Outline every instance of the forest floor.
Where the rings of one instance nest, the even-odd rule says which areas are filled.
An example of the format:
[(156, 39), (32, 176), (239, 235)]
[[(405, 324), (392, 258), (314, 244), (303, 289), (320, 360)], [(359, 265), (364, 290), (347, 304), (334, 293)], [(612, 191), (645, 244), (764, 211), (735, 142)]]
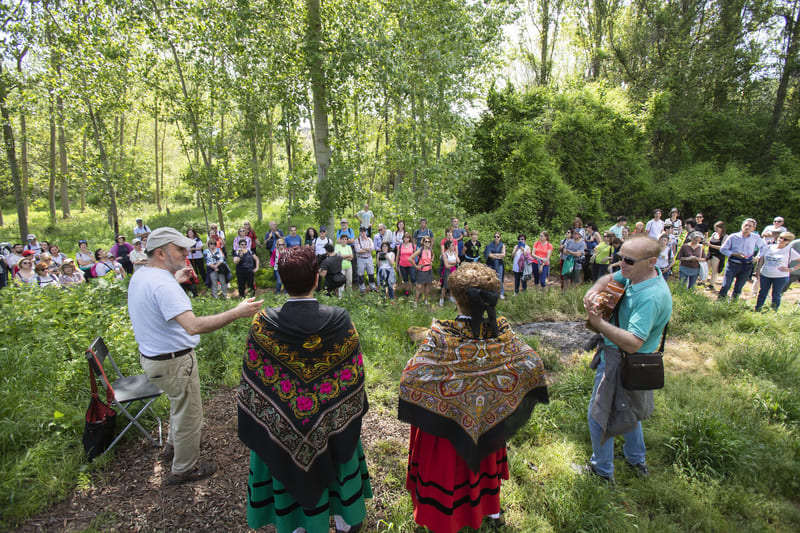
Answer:
[[(166, 486), (163, 481), (170, 466), (159, 459), (159, 451), (142, 438), (133, 442), (129, 439), (116, 449), (114, 458), (98, 475), (94, 474), (71, 495), (48, 510), (23, 522), (15, 531), (19, 533), (92, 530), (113, 531), (231, 531), (248, 531), (245, 513), (249, 452), (236, 436), (237, 416), (234, 388), (221, 388), (204, 401), (205, 420), (203, 432), (202, 457), (218, 462), (219, 472), (202, 482), (178, 486)], [(409, 428), (384, 408), (369, 411), (363, 422), (362, 438), (371, 472), (374, 497), (370, 503), (364, 531), (376, 531), (381, 521), (388, 519), (388, 511), (383, 503), (398, 497), (385, 481), (386, 465), (374, 460), (383, 456), (387, 450), (398, 450), (400, 456), (407, 446)], [(565, 356), (576, 353), (587, 334), (582, 321), (545, 325), (529, 324), (517, 326), (521, 333), (539, 336), (542, 342), (556, 348)], [(672, 348), (681, 354), (669, 359), (678, 367), (704, 365), (702, 358), (695, 361), (687, 356), (697, 351), (673, 344)], [(784, 305), (796, 305), (800, 300), (800, 288), (796, 285), (784, 295)], [(754, 300), (749, 283), (741, 295), (744, 301)], [(513, 279), (505, 282), (507, 294), (513, 294)], [(706, 288), (702, 291), (710, 298), (716, 298), (716, 292)], [(550, 286), (554, 289), (559, 285), (554, 277)], [(264, 531), (271, 532), (275, 529), (268, 526)]]

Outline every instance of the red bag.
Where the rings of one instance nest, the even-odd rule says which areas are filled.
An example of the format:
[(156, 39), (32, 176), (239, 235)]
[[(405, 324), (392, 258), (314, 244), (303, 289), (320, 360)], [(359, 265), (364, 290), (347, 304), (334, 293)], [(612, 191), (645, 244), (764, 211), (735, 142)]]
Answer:
[[(117, 413), (105, 403), (100, 400), (98, 394), (95, 375), (91, 364), (89, 364), (92, 397), (85, 417), (85, 427), (83, 437), (83, 444), (89, 462), (106, 450), (113, 441), (115, 433)], [(106, 391), (106, 402), (110, 403), (113, 399), (113, 390), (109, 387)], [(105, 379), (105, 375), (102, 366), (98, 365)]]

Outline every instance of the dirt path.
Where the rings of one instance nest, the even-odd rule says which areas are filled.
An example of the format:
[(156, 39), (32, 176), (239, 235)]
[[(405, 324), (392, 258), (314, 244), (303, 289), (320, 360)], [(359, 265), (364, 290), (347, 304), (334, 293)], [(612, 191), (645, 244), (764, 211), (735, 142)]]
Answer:
[[(201, 456), (218, 462), (219, 471), (207, 480), (181, 486), (166, 486), (162, 482), (170, 466), (158, 460), (158, 451), (144, 439), (128, 440), (114, 449), (116, 455), (103, 470), (89, 471), (89, 487), (76, 489), (72, 495), (49, 510), (23, 523), (15, 532), (66, 532), (90, 530), (115, 532), (200, 531), (228, 532), (251, 531), (247, 526), (245, 513), (249, 452), (236, 436), (237, 415), (234, 389), (224, 388), (204, 403), (205, 419)], [(371, 474), (374, 499), (370, 502), (365, 531), (375, 531), (378, 520), (386, 518), (386, 511), (380, 502), (389, 500), (381, 496), (394, 489), (385, 483), (386, 479), (396, 479), (400, 472), (397, 465), (375, 463), (372, 459), (381, 457), (387, 449), (405, 453), (408, 443), (408, 426), (397, 421), (396, 417), (380, 416), (372, 409), (364, 419), (362, 437)], [(275, 531), (272, 526), (262, 531)]]

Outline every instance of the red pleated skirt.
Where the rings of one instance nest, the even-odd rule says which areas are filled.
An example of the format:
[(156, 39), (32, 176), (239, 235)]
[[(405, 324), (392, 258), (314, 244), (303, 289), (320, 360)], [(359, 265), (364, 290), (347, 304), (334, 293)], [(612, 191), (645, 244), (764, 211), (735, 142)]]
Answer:
[(435, 533), (455, 533), (466, 526), (478, 529), (485, 515), (500, 513), (500, 494), (501, 480), (509, 479), (506, 446), (484, 458), (477, 473), (471, 471), (448, 440), (430, 435), (412, 426), (410, 436), (410, 447), (406, 486), (411, 495), (414, 509), (414, 518), (417, 524), (427, 527)]

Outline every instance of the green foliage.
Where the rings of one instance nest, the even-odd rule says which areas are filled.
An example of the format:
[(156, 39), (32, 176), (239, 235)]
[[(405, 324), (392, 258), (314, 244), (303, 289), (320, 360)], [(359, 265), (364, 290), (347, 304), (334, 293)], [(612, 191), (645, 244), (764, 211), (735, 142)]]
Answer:
[(471, 213), (487, 211), (495, 215), (502, 228), (513, 229), (522, 219), (533, 228), (569, 227), (574, 216), (605, 221), (608, 213), (619, 214), (644, 210), (651, 185), (645, 138), (633, 119), (618, 109), (622, 96), (599, 85), (591, 85), (581, 89), (562, 93), (540, 87), (518, 95), (510, 87), (501, 92), (491, 90), (488, 99), (489, 111), (483, 115), (475, 129), (473, 147), (481, 158), (478, 170), (461, 191), (461, 202)]
[(731, 476), (740, 471), (746, 472), (756, 466), (756, 453), (754, 444), (749, 437), (749, 433), (724, 420), (717, 414), (704, 411), (690, 413), (683, 411), (675, 416), (671, 438), (665, 443), (667, 451), (667, 458), (691, 476), (719, 479)]

